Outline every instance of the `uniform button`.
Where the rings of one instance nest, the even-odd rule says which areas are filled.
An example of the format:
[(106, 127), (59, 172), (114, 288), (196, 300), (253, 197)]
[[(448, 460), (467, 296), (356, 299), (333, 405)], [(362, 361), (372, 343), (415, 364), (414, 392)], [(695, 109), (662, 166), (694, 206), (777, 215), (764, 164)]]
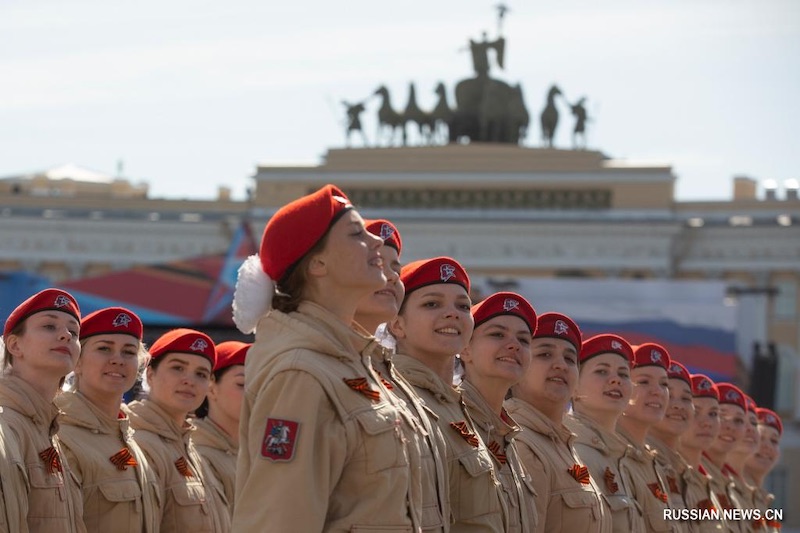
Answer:
[(92, 433), (94, 434), (98, 434), (99, 432), (99, 430), (97, 429), (92, 429)]
[(601, 442), (601, 440), (597, 437), (593, 437), (592, 439), (592, 443), (595, 444), (600, 444)]

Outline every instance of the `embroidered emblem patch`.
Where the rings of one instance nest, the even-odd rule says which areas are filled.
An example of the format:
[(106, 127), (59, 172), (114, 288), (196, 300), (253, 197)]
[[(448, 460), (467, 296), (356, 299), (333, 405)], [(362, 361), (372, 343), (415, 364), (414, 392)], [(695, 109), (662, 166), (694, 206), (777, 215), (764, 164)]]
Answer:
[(520, 304), (518, 300), (510, 298), (505, 298), (503, 304), (503, 310), (507, 312), (512, 310), (519, 309)]
[(730, 401), (739, 402), (741, 398), (740, 394), (736, 391), (732, 390), (728, 390), (726, 393), (725, 400)]
[(710, 380), (703, 378), (699, 383), (697, 387), (699, 390), (704, 391), (711, 390), (712, 386), (712, 384)]
[(117, 327), (127, 327), (132, 320), (131, 316), (126, 313), (119, 313), (112, 322), (112, 326)]
[(442, 264), (440, 267), (440, 278), (442, 282), (446, 282), (455, 276), (456, 271), (454, 266), (450, 264)]
[(663, 503), (667, 503), (668, 499), (667, 494), (663, 491), (658, 483), (652, 483), (647, 485), (655, 497)]
[(586, 485), (590, 484), (590, 475), (587, 467), (578, 464), (574, 464), (573, 466), (568, 469), (568, 473), (574, 478), (582, 485)]
[(465, 421), (458, 422), (451, 422), (450, 425), (453, 428), (472, 446), (477, 448), (479, 445), (479, 441), (477, 437), (474, 433), (470, 431)]
[(383, 223), (380, 229), (380, 238), (385, 241), (392, 237), (395, 231), (389, 224)]
[(611, 342), (611, 348), (616, 350), (620, 350), (624, 347), (622, 345), (619, 341), (613, 340)]
[(661, 352), (655, 349), (651, 349), (650, 356), (651, 362), (656, 363), (662, 361), (663, 356)]
[(606, 467), (604, 474), (604, 478), (607, 489), (609, 493), (614, 494), (618, 492), (619, 488), (618, 484), (615, 481), (615, 474), (611, 471), (609, 467)]
[(192, 344), (189, 348), (190, 350), (200, 352), (204, 352), (208, 348), (208, 344), (205, 340), (201, 338), (197, 338)]
[(380, 392), (375, 390), (371, 389), (367, 380), (365, 377), (351, 379), (343, 378), (343, 381), (352, 389), (363, 394), (371, 400), (376, 401), (380, 400)]
[(116, 466), (118, 470), (122, 471), (127, 470), (127, 466), (138, 466), (138, 463), (126, 446), (119, 451), (113, 455), (109, 458), (112, 463)]
[(60, 295), (56, 297), (53, 305), (58, 308), (66, 307), (70, 305), (70, 301), (67, 297), (63, 295)]
[(569, 326), (564, 321), (560, 320), (556, 320), (554, 327), (554, 333), (558, 335), (563, 335), (567, 334), (569, 330)]
[(288, 420), (268, 418), (262, 443), (261, 456), (276, 461), (290, 461), (293, 457), (300, 423)]
[(507, 456), (503, 451), (499, 443), (493, 440), (488, 447), (489, 450), (501, 465), (505, 465), (507, 462)]

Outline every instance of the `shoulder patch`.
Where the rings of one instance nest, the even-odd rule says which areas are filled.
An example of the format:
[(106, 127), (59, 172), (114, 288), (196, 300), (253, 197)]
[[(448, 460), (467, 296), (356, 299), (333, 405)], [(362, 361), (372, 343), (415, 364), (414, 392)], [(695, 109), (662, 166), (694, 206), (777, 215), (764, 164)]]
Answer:
[(299, 429), (299, 423), (289, 420), (268, 418), (262, 443), (261, 453), (262, 457), (276, 461), (291, 461), (293, 457)]

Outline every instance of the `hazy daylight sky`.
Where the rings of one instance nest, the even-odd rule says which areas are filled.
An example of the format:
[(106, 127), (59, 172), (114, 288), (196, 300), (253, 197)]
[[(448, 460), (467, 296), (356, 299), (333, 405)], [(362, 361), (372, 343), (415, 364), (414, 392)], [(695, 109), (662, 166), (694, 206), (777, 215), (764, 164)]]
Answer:
[[(317, 163), (328, 148), (344, 146), (344, 108), (339, 101), (367, 99), (381, 83), (390, 89), (395, 109), (405, 107), (409, 82), (414, 82), (421, 107), (433, 107), (435, 83), (443, 80), (451, 93), (456, 81), (473, 76), (467, 39), (497, 36), (496, 0), (321, 1), (95, 0), (3, 0), (0, 4), (0, 177), (40, 170), (69, 162), (113, 175), (122, 159), (125, 177), (150, 183), (152, 196), (211, 198), (219, 185), (230, 184), (240, 199), (258, 163)], [(729, 198), (732, 176), (742, 174), (762, 180), (800, 178), (800, 0), (504, 0), (510, 8), (502, 29), (507, 42), (505, 70), (493, 69), (492, 76), (522, 85), (533, 123), (526, 145), (539, 144), (538, 120), (548, 86), (557, 83), (570, 103), (585, 95), (590, 116), (588, 144), (612, 157), (671, 164), (678, 178), (677, 193), (679, 199)], [(563, 100), (556, 145), (569, 149), (573, 120)], [(374, 141), (378, 98), (372, 97), (362, 118), (370, 141)]]

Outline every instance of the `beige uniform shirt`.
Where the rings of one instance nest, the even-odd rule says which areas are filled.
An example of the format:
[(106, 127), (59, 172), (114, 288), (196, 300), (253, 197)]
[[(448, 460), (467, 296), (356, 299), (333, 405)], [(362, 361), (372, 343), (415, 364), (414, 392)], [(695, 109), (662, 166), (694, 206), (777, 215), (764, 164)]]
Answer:
[[(59, 436), (65, 454), (80, 486), (83, 497), (83, 516), (88, 531), (113, 531), (117, 533), (159, 532), (161, 514), (159, 506), (160, 498), (157, 479), (142, 451), (133, 439), (128, 416), (120, 411), (120, 418), (110, 419), (79, 392), (61, 393), (54, 401), (64, 413), (60, 418)], [(112, 462), (112, 457), (117, 457), (117, 463)]]
[(479, 434), (461, 398), (460, 392), (444, 381), (432, 370), (417, 360), (398, 353), (393, 360), (400, 372), (413, 386), (426, 405), (438, 415), (438, 424), (446, 440), (451, 509), (451, 531), (455, 533), (478, 532), (504, 532), (505, 528), (502, 494), (503, 490), (494, 468), (492, 456)]
[[(750, 486), (741, 476), (741, 475), (728, 466), (726, 473), (731, 481), (729, 488), (733, 499), (739, 502), (742, 508), (747, 510), (756, 509), (754, 498), (754, 487)], [(766, 525), (766, 521), (763, 516), (758, 520), (752, 520), (742, 521), (740, 525), (742, 530), (749, 533), (758, 531), (759, 533), (763, 532)]]
[(603, 502), (601, 490), (591, 476), (582, 477), (581, 467), (586, 468), (577, 455), (573, 447), (574, 435), (562, 424), (555, 424), (530, 404), (515, 397), (505, 402), (508, 413), (523, 427), (514, 442), (526, 471), (532, 480), (536, 495), (534, 499), (538, 513), (537, 533), (558, 533), (565, 531), (572, 533), (609, 533), (612, 529), (612, 519), (610, 511)]
[[(774, 500), (774, 495), (761, 488), (762, 487), (754, 487), (753, 497), (754, 507), (761, 510), (763, 517), (765, 511), (772, 508), (772, 503)], [(758, 531), (766, 533), (778, 533), (781, 529), (781, 523), (773, 520), (768, 520), (764, 519), (764, 528)]]
[(82, 516), (82, 504), (80, 491), (56, 433), (58, 426), (56, 419), (59, 413), (57, 407), (43, 398), (35, 389), (18, 377), (7, 375), (0, 378), (0, 429), (3, 439), (1, 445), (4, 451), (0, 457), (5, 463), (1, 466), (5, 521), (12, 532), (77, 533), (86, 531)]
[(190, 432), (195, 428), (187, 420), (183, 426), (178, 426), (164, 410), (152, 400), (132, 401), (128, 406), (131, 425), (136, 432), (136, 440), (156, 473), (163, 498), (161, 526), (161, 533), (223, 533), (231, 530), (227, 517), (227, 503), (216, 499), (209, 483), (205, 481), (202, 461), (190, 440)]
[(534, 501), (535, 492), (531, 478), (525, 471), (514, 441), (520, 430), (519, 426), (504, 409), (502, 417), (495, 413), (472, 383), (466, 379), (462, 384), (464, 402), (479, 434), (492, 454), (494, 467), (502, 487), (502, 494), (506, 511), (506, 531), (510, 533), (519, 532), (527, 533), (533, 531), (538, 523), (537, 510)]
[[(737, 499), (735, 491), (732, 490), (732, 481), (729, 476), (725, 473), (712, 462), (704, 452), (701, 460), (701, 464), (709, 478), (711, 490), (715, 495), (720, 505), (720, 509), (726, 509), (743, 508), (742, 503)], [(743, 533), (747, 531), (744, 521), (725, 520), (725, 525), (731, 533)]]
[(245, 362), (245, 394), (240, 422), (240, 450), (237, 465), (236, 494), (233, 522), (235, 532), (292, 531), (370, 531), (401, 532), (418, 530), (422, 503), (412, 495), (419, 482), (419, 458), (408, 444), (406, 431), (417, 426), (399, 399), (386, 388), (372, 368), (371, 355), (381, 348), (372, 335), (357, 331), (320, 306), (304, 300), (296, 312), (287, 314), (274, 310), (260, 320), (255, 341)]
[(206, 467), (206, 471), (210, 473), (210, 480), (221, 494), (222, 498), (227, 501), (229, 517), (233, 514), (236, 465), (238, 452), (238, 447), (226, 432), (209, 418), (193, 419), (196, 430), (191, 433), (191, 439), (198, 453), (201, 457)]
[(631, 447), (617, 433), (611, 433), (601, 428), (591, 419), (578, 413), (571, 413), (565, 417), (565, 425), (575, 436), (574, 447), (581, 462), (587, 466), (592, 477), (602, 491), (603, 497), (612, 514), (612, 531), (616, 533), (625, 533), (646, 531), (640, 507), (632, 496), (632, 488), (620, 473), (620, 460), (632, 452)]
[(632, 495), (641, 507), (645, 523), (645, 531), (652, 533), (672, 532), (677, 533), (687, 531), (687, 527), (685, 522), (665, 520), (663, 511), (671, 507), (667, 484), (663, 477), (657, 469), (654, 454), (645, 446), (638, 446), (624, 431), (618, 430), (619, 434), (626, 439), (632, 448), (632, 452), (623, 457), (620, 463), (620, 470), (623, 476), (630, 480)]
[[(688, 465), (682, 474), (685, 488), (684, 499), (688, 509), (707, 510), (715, 509), (721, 511), (721, 506), (715, 494), (711, 491), (710, 480), (705, 471)], [(704, 520), (694, 521), (690, 523), (691, 531), (701, 533), (716, 533), (725, 532), (728, 530), (721, 518), (718, 520)]]
[(450, 529), (450, 507), (449, 482), (447, 474), (447, 446), (443, 435), (437, 423), (438, 416), (426, 406), (424, 402), (417, 394), (413, 387), (395, 368), (391, 351), (384, 347), (373, 360), (373, 365), (381, 378), (385, 379), (396, 395), (406, 402), (409, 409), (422, 428), (415, 436), (419, 441), (421, 460), (421, 486), (422, 508), (421, 527), (424, 532), (447, 533)]

